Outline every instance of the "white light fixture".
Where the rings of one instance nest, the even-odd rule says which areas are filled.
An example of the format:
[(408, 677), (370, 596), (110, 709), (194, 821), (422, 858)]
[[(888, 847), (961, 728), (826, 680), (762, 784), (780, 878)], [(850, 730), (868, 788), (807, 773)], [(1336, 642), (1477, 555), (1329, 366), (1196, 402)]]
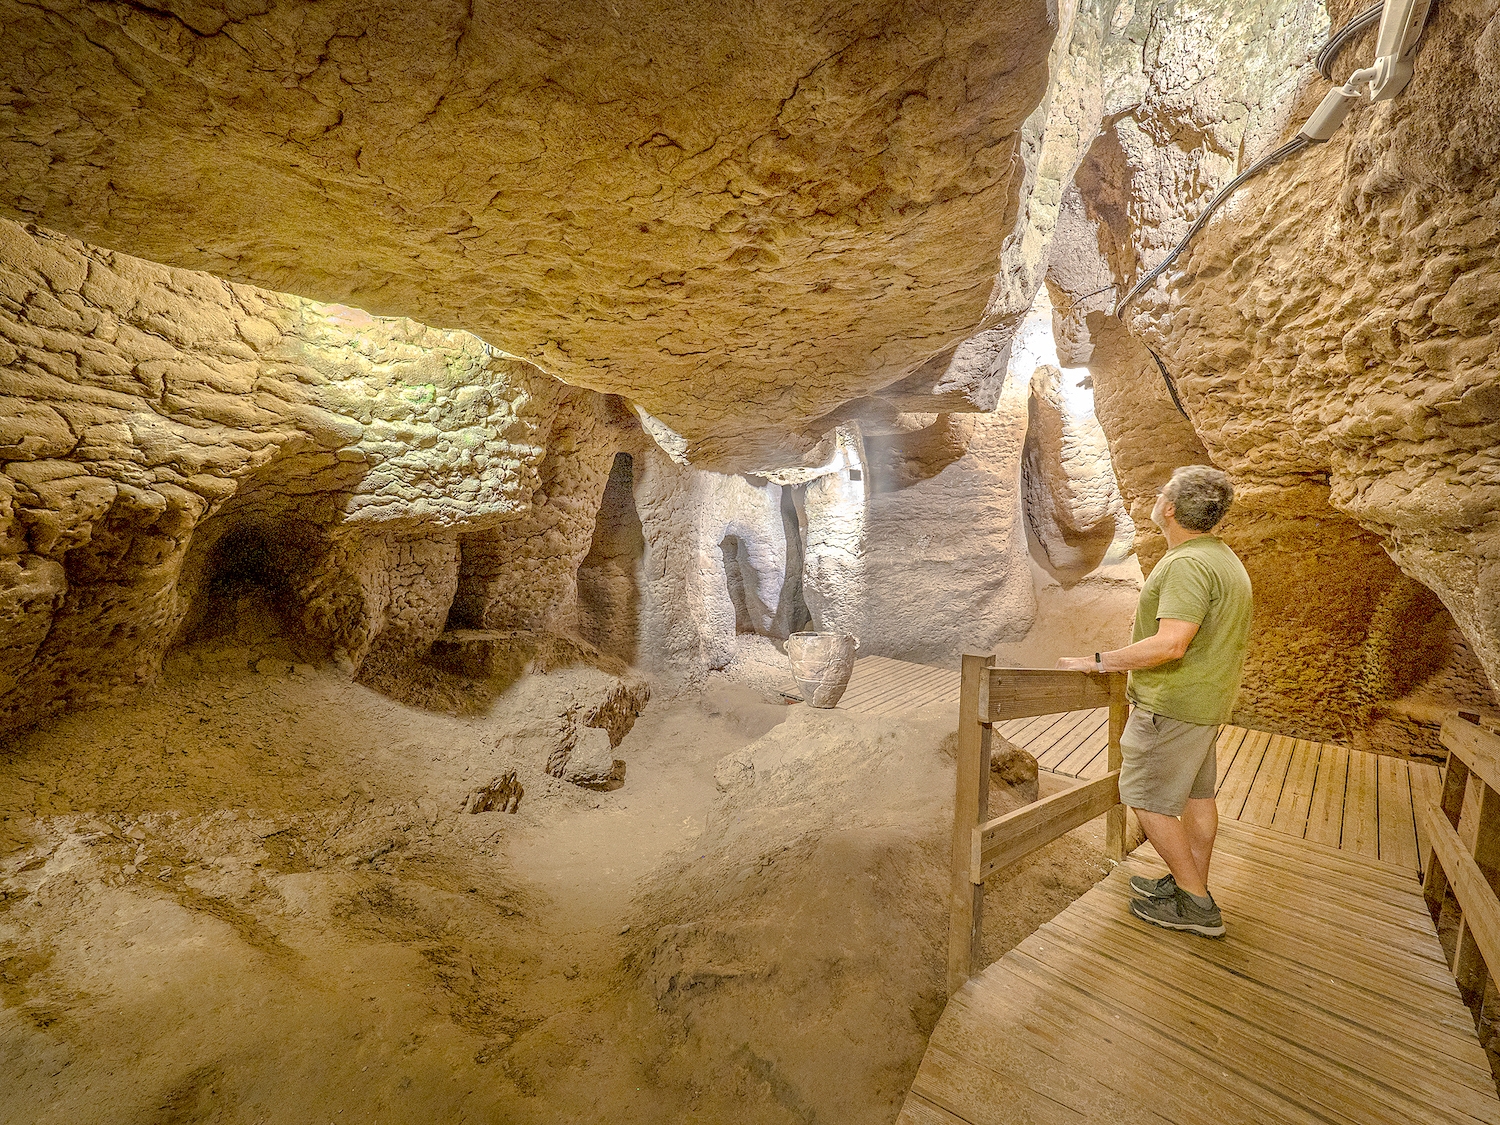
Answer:
[(1431, 0), (1386, 0), (1382, 13), (1374, 66), (1356, 70), (1342, 87), (1336, 87), (1329, 92), (1298, 133), (1308, 141), (1323, 142), (1332, 137), (1361, 97), (1367, 85), (1370, 102), (1394, 99), (1407, 86), (1413, 74), (1413, 60), (1427, 17)]

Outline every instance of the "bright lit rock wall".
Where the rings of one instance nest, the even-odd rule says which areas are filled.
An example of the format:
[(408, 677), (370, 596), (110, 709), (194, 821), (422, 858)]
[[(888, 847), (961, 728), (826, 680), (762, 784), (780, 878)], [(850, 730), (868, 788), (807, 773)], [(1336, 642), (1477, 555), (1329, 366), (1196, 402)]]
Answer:
[[(1212, 456), (1242, 480), (1326, 489), (1330, 504), (1372, 534), (1402, 569), (1437, 594), (1469, 639), (1492, 684), (1500, 682), (1500, 443), (1500, 201), (1500, 103), (1491, 81), (1500, 64), (1500, 26), (1493, 3), (1458, 3), (1435, 9), (1409, 90), (1395, 103), (1357, 112), (1333, 141), (1293, 159), (1245, 188), (1234, 208), (1213, 224), (1166, 282), (1144, 298), (1133, 323), (1178, 375), (1186, 405)], [(1338, 75), (1347, 74), (1370, 51), (1366, 41), (1345, 52)]]
[[(239, 6), (4, 0), (0, 87), (25, 93), (0, 99), (0, 212), (137, 255), (290, 293), (473, 332), (568, 382), (622, 395), (659, 421), (703, 467), (770, 468), (809, 451), (840, 404), (904, 380), (975, 332), (1023, 312), (1031, 291), (991, 304), (997, 270), (1037, 270), (1036, 251), (1013, 239), (1035, 155), (1022, 127), (1044, 96), (1055, 32), (1072, 10), (1038, 0), (979, 5), (959, 1), (831, 7), (786, 0), (576, 2), (572, 4), (276, 0)], [(978, 390), (959, 386), (938, 409), (961, 409)]]
[[(1429, 26), (1415, 84), (1397, 104), (1357, 113), (1333, 144), (1303, 154), (1244, 187), (1158, 287), (1137, 302), (1129, 322), (1176, 376), (1191, 422), (1176, 414), (1149, 353), (1107, 312), (1143, 269), (1158, 261), (1220, 183), (1295, 130), (1327, 87), (1304, 66), (1296, 46), (1322, 25), (1322, 16), (1289, 6), (1280, 55), (1260, 44), (1246, 57), (1222, 50), (1224, 42), (1269, 43), (1232, 20), (1213, 31), (1218, 50), (1192, 42), (1202, 28), (1176, 28), (1145, 36), (1145, 91), (1137, 105), (1102, 131), (1066, 192), (1050, 267), (1060, 347), (1095, 373), (1099, 410), (1146, 564), (1165, 547), (1144, 514), (1175, 464), (1212, 461), (1235, 476), (1240, 497), (1223, 534), (1246, 560), (1257, 590), (1257, 616), (1240, 717), (1253, 725), (1391, 749), (1432, 750), (1430, 719), (1443, 706), (1493, 704), (1474, 652), (1495, 678), (1493, 536), (1483, 480), (1496, 448), (1483, 399), (1493, 385), (1494, 277), (1493, 166), (1495, 103), (1480, 75), (1493, 71), (1494, 5), (1445, 7)], [(1339, 79), (1370, 56), (1373, 34), (1366, 33), (1343, 53)], [(1446, 623), (1451, 610), (1468, 640), (1457, 640)], [(1335, 25), (1355, 14), (1341, 4)]]
[[(599, 395), (572, 390), (465, 334), (441, 332), (407, 321), (386, 321), (99, 250), (59, 236), (0, 222), (0, 722), (34, 721), (58, 706), (99, 700), (148, 680), (210, 582), (215, 545), (237, 529), (256, 529), (292, 569), (301, 629), (356, 667), (378, 640), (423, 647), (442, 629), (459, 577), (460, 537), (526, 518), (580, 429), (574, 416), (595, 411)], [(553, 438), (562, 417), (570, 436)]]
[(896, 421), (901, 428), (882, 426), (860, 436), (858, 461), (849, 456), (839, 470), (809, 482), (806, 493), (807, 563), (804, 581), (808, 605), (819, 627), (859, 635), (862, 653), (950, 665), (964, 652), (989, 652), (998, 643), (1022, 640), (1034, 621), (1036, 601), (1026, 543), (1021, 491), (1021, 459), (1026, 435), (1028, 382), (1008, 378), (994, 412), (979, 414), (904, 415)]

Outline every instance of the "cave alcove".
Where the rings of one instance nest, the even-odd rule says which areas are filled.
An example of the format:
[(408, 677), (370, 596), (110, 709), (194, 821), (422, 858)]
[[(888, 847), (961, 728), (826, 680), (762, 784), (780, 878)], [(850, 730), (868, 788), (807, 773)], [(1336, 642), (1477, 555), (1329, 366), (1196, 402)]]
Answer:
[(645, 553), (645, 536), (634, 498), (634, 462), (630, 453), (616, 453), (596, 519), (590, 550), (579, 566), (577, 574), (580, 637), (606, 654), (633, 664), (639, 648), (640, 572)]
[(220, 517), (220, 528), (207, 527), (198, 537), (203, 546), (192, 553), (185, 568), (184, 587), (188, 591), (189, 609), (177, 634), (176, 647), (221, 641), (286, 649), (289, 657), (314, 660), (328, 656), (326, 644), (319, 645), (307, 632), (302, 621), (303, 601), (300, 591), (320, 552), (321, 533), (313, 524), (293, 518), (256, 515), (242, 518)]

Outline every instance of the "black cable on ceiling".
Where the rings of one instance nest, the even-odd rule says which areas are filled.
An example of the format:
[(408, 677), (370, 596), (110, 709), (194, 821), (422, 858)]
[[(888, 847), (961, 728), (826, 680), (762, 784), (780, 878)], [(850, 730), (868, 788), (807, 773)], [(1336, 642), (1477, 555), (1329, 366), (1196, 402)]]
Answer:
[(1333, 81), (1332, 68), (1338, 56), (1351, 40), (1362, 31), (1379, 21), (1383, 10), (1383, 3), (1376, 3), (1352, 19), (1330, 37), (1316, 57), (1315, 65), (1320, 74), (1329, 81)]
[[(1260, 172), (1282, 161), (1316, 142), (1300, 133), (1290, 141), (1254, 163), (1216, 193), (1185, 234), (1159, 263), (1137, 281), (1117, 305), (1113, 315), (1123, 320), (1123, 311), (1137, 295), (1156, 280), (1176, 260), (1219, 207), (1242, 184)], [(1315, 65), (1324, 78), (1332, 80), (1331, 70), (1339, 55), (1353, 38), (1380, 19), (1385, 5), (1381, 2), (1373, 5), (1355, 17), (1330, 36), (1315, 58)], [(1175, 406), (1184, 418), (1189, 418), (1178, 396), (1174, 381), (1160, 357), (1148, 347)]]
[(1290, 141), (1253, 164), (1217, 192), (1183, 237), (1156, 266), (1140, 278), (1117, 306), (1114, 316), (1121, 318), (1124, 310), (1139, 293), (1157, 279), (1178, 257), (1223, 202), (1248, 179), (1315, 142), (1299, 134)]

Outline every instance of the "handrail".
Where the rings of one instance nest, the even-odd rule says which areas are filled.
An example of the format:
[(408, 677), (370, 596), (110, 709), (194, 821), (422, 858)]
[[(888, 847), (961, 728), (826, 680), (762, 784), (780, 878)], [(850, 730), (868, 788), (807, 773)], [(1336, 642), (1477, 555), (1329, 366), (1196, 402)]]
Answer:
[[(1118, 773), (1121, 763), (1120, 740), (1128, 713), (1125, 673), (1095, 673), (1032, 669), (995, 669), (993, 657), (963, 656), (956, 763), (948, 982), (950, 996), (967, 982), (979, 960), (985, 878), (1080, 825), (1106, 814), (1107, 853), (1117, 861), (1124, 857), (1125, 810), (1119, 802)], [(991, 820), (988, 815), (988, 792), (993, 724), (1004, 720), (1095, 708), (1109, 706), (1108, 774)]]
[(1107, 813), (1120, 803), (1118, 784), (1119, 770), (1115, 770), (1102, 777), (1062, 791), (975, 828), (972, 835), (971, 882), (981, 883), (990, 875), (1076, 827)]
[(1432, 847), (1423, 888), (1428, 905), (1436, 921), (1450, 891), (1458, 907), (1460, 917), (1449, 967), (1457, 981), (1469, 995), (1482, 995), (1486, 981), (1500, 965), (1500, 899), (1494, 887), (1500, 882), (1500, 737), (1456, 715), (1443, 723), (1439, 738), (1449, 754), (1438, 793), (1425, 792), (1420, 813), (1426, 820)]

